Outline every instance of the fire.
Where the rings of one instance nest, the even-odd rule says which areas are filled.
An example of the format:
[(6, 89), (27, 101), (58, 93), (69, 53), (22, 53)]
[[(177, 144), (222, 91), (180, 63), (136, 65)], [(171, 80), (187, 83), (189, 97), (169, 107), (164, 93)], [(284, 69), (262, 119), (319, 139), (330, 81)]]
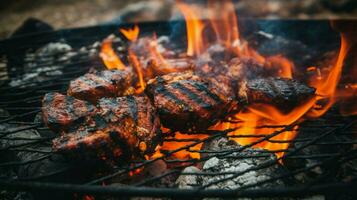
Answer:
[(101, 49), (100, 56), (103, 61), (105, 65), (108, 69), (116, 69), (121, 70), (125, 69), (125, 66), (118, 56), (116, 54), (112, 47), (112, 39), (113, 38), (109, 37), (103, 41), (102, 44)]
[(268, 57), (266, 60), (267, 66), (273, 67), (274, 66), (278, 66), (280, 70), (279, 71), (279, 75), (280, 77), (289, 78), (293, 78), (293, 75), (294, 63), (289, 60), (281, 55), (276, 55), (274, 56)]
[(138, 25), (135, 25), (133, 29), (121, 29), (119, 30), (128, 40), (132, 42), (136, 41), (139, 35), (139, 29)]
[[(316, 97), (306, 101), (287, 113), (281, 111), (272, 105), (262, 104), (251, 105), (232, 115), (238, 122), (219, 122), (209, 129), (214, 130), (220, 130), (235, 129), (227, 135), (240, 144), (274, 151), (277, 157), (281, 158), (291, 142), (298, 133), (298, 123), (309, 117), (320, 117), (337, 101), (346, 102), (341, 109), (342, 114), (357, 114), (357, 106), (354, 102), (357, 92), (357, 83), (347, 84), (342, 90), (337, 87), (340, 81), (345, 60), (351, 47), (351, 42), (341, 33), (341, 47), (336, 62), (326, 72), (315, 66), (306, 67), (306, 72), (315, 73), (308, 84), (316, 88)], [(187, 33), (187, 48), (184, 58), (197, 59), (207, 56), (207, 50), (210, 45), (218, 44), (224, 47), (226, 53), (232, 53), (239, 58), (249, 58), (260, 63), (263, 67), (278, 69), (276, 76), (293, 79), (295, 67), (293, 62), (282, 55), (278, 55), (266, 57), (250, 47), (247, 41), (242, 38), (239, 32), (238, 22), (233, 3), (229, 0), (219, 1), (208, 0), (207, 11), (208, 20), (203, 20), (199, 18), (202, 14), (197, 7), (178, 1), (177, 6), (185, 18)], [(155, 35), (143, 46), (146, 56), (129, 48), (128, 53), (128, 61), (135, 71), (138, 78), (138, 88), (137, 93), (142, 93), (146, 86), (146, 80), (155, 75), (169, 73), (175, 71), (174, 67), (170, 64), (170, 59), (165, 57)], [(194, 141), (205, 139), (209, 135), (199, 134), (188, 134), (178, 132), (166, 137), (165, 141), (156, 148), (156, 153), (147, 159), (162, 157), (168, 151), (173, 151), (188, 145), (193, 145), (188, 151), (182, 150), (175, 153), (171, 156), (178, 159), (188, 159), (192, 158), (199, 159), (200, 155), (197, 151), (202, 148), (202, 143), (193, 146)], [(112, 40), (108, 39), (103, 41), (102, 49), (100, 55), (108, 69), (125, 69), (124, 65), (112, 48)], [(121, 33), (133, 44), (139, 44), (139, 28), (136, 24), (133, 29), (120, 29)], [(150, 60), (154, 70), (144, 65), (144, 61)], [(284, 130), (284, 126), (291, 126), (290, 130)], [(130, 172), (132, 176), (142, 170)], [(264, 136), (269, 139), (260, 141)], [(357, 74), (355, 69), (353, 73)], [(214, 33), (212, 35), (206, 33)]]
[[(184, 134), (179, 132), (175, 132), (173, 137), (167, 137), (166, 140), (168, 141), (164, 141), (162, 146), (157, 147), (155, 154), (150, 158), (155, 158), (163, 156), (164, 155), (160, 152), (163, 151), (172, 151), (184, 146), (192, 145), (195, 141), (196, 140), (201, 140), (206, 138), (209, 136), (202, 134)], [(191, 151), (182, 150), (177, 152), (172, 155), (172, 157), (180, 159), (188, 159), (192, 158), (196, 159), (200, 159), (200, 154), (194, 151), (196, 151), (200, 150), (203, 144), (201, 143), (197, 143), (199, 144), (193, 146), (189, 148), (190, 150)]]
[(137, 74), (139, 81), (140, 89), (136, 92), (138, 93), (142, 93), (140, 92), (144, 91), (146, 85), (144, 79), (143, 73), (141, 68), (140, 63), (137, 57), (133, 52), (129, 50), (128, 55), (129, 53), (129, 58)]
[[(341, 42), (339, 54), (336, 62), (334, 66), (330, 69), (328, 74), (324, 74), (321, 76), (314, 77), (310, 84), (315, 87), (317, 95), (318, 95), (317, 100), (317, 104), (314, 109), (309, 112), (309, 117), (319, 117), (328, 111), (329, 108), (335, 103), (336, 99), (336, 95), (337, 87), (341, 76), (343, 65), (344, 67), (344, 61), (348, 51), (349, 51), (350, 45), (347, 44), (345, 36), (341, 33)], [(323, 101), (323, 103), (319, 105), (318, 101)]]
[(227, 48), (230, 48), (235, 42), (239, 41), (239, 31), (238, 27), (237, 18), (235, 14), (235, 9), (233, 4), (229, 1), (219, 1), (221, 2), (209, 0), (208, 2), (209, 14), (209, 19), (215, 33), (217, 41), (220, 43), (224, 43)]
[(180, 1), (177, 5), (180, 10), (184, 16), (186, 20), (187, 38), (188, 42), (187, 55), (189, 56), (200, 55), (204, 50), (204, 44), (202, 38), (202, 34), (204, 27), (204, 25), (199, 18), (197, 14), (199, 10), (193, 6), (189, 6), (181, 2)]

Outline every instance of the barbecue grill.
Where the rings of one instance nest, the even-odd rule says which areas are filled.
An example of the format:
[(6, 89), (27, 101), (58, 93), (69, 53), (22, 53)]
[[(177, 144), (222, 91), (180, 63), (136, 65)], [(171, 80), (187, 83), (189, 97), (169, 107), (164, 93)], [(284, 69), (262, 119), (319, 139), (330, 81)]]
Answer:
[[(95, 43), (114, 33), (120, 38), (115, 45), (126, 48), (127, 40), (117, 32), (118, 28), (130, 28), (133, 24), (105, 25), (75, 29), (44, 32), (13, 37), (0, 42), (0, 56), (2, 65), (7, 67), (2, 71), (0, 93), (0, 154), (2, 158), (0, 165), (0, 186), (7, 195), (29, 194), (37, 198), (92, 198), (101, 197), (105, 198), (116, 197), (164, 197), (177, 199), (215, 197), (219, 198), (258, 197), (306, 197), (315, 196), (330, 199), (354, 199), (357, 195), (356, 191), (357, 181), (356, 117), (342, 117), (334, 107), (322, 117), (284, 126), (273, 134), (245, 135), (236, 135), (235, 137), (259, 138), (249, 145), (238, 145), (233, 148), (214, 150), (192, 150), (193, 145), (207, 143), (226, 138), (231, 129), (220, 131), (207, 131), (208, 138), (200, 139), (183, 139), (167, 138), (166, 141), (185, 142), (193, 142), (188, 145), (167, 152), (163, 152), (163, 156), (154, 159), (133, 161), (122, 166), (106, 170), (105, 167), (80, 163), (73, 164), (64, 158), (52, 152), (50, 142), (54, 135), (38, 118), (41, 107), (41, 100), (44, 94), (55, 91), (65, 93), (69, 81), (87, 72), (92, 68), (102, 69), (103, 65), (98, 55), (98, 51), (89, 51), (96, 48)], [(263, 20), (241, 19), (240, 23), (245, 37), (252, 41), (256, 41), (256, 47), (262, 52), (281, 48), (297, 63), (308, 63), (319, 58), (324, 51), (335, 49), (339, 43), (337, 34), (330, 29), (328, 21)], [(201, 165), (212, 158), (241, 160), (258, 159), (263, 160), (258, 164), (240, 171), (208, 172), (186, 171), (187, 167)], [(142, 34), (151, 34), (155, 32), (159, 35), (168, 35), (176, 41), (184, 40), (184, 21), (139, 23)], [(245, 174), (276, 166), (282, 169), (278, 174), (274, 174), (268, 179), (245, 184), (235, 189), (222, 189), (209, 187), (215, 184), (230, 181)], [(68, 44), (72, 48), (53, 54), (45, 55), (44, 59), (36, 63), (35, 67), (44, 69), (43, 73), (36, 74), (42, 78), (23, 78), (31, 72), (31, 62), (23, 55), (35, 52), (46, 44), (60, 42)], [(207, 177), (211, 178), (216, 176), (224, 177), (199, 186), (187, 188), (178, 188), (173, 184), (161, 184), (171, 177)], [(260, 154), (238, 154), (248, 150), (254, 145), (265, 141), (290, 144), (289, 149), (271, 151), (265, 150)], [(163, 173), (137, 178), (138, 175), (128, 176), (129, 173), (139, 169), (146, 168), (159, 162), (171, 167)], [(180, 151), (197, 152), (205, 155), (198, 159), (168, 159), (169, 156)], [(299, 133), (295, 140), (274, 140), (274, 136), (293, 130), (297, 124)], [(312, 56), (303, 60), (298, 50), (286, 49), (289, 44), (308, 44), (307, 52)], [(285, 48), (277, 39), (267, 39), (263, 32), (268, 32), (276, 38), (280, 38), (289, 43)], [(284, 152), (284, 157), (265, 159), (278, 152)], [(57, 58), (67, 53), (76, 53), (63, 60)], [(304, 27), (315, 27), (314, 29), (303, 33), (299, 31)], [(51, 68), (54, 64), (61, 65), (61, 68)], [(317, 42), (312, 43), (316, 38), (320, 38)], [(284, 184), (275, 184), (281, 180)], [(269, 188), (263, 186), (270, 183)], [(26, 70), (23, 66), (29, 66)]]

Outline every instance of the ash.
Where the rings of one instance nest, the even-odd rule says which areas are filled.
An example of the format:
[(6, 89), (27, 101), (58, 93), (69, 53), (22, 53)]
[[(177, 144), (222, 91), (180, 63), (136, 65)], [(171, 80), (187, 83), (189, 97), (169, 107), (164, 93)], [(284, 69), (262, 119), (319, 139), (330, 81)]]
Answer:
[[(87, 47), (83, 47), (77, 50), (72, 48), (70, 45), (63, 41), (59, 42), (49, 43), (35, 51), (30, 51), (26, 53), (23, 59), (22, 68), (21, 76), (13, 77), (9, 85), (13, 87), (24, 87), (33, 86), (45, 81), (52, 80), (57, 77), (63, 75), (64, 68), (71, 63), (76, 62), (90, 58), (97, 54), (98, 54), (98, 42), (95, 43)], [(9, 70), (19, 70), (14, 68), (9, 64)]]
[[(242, 146), (233, 141), (230, 141), (226, 138), (220, 138), (204, 145), (205, 150), (212, 150), (216, 151), (229, 150), (233, 152), (228, 155), (224, 155), (210, 158), (204, 163), (202, 169), (200, 170), (194, 167), (189, 167), (184, 170), (183, 173), (201, 172), (205, 173), (220, 174), (218, 175), (207, 176), (195, 175), (182, 175), (178, 178), (176, 183), (179, 188), (185, 188), (204, 187), (208, 189), (238, 189), (244, 186), (255, 185), (252, 188), (274, 187), (284, 185), (281, 180), (272, 181), (262, 184), (258, 184), (258, 183), (272, 178), (279, 175), (281, 167), (278, 163), (269, 167), (257, 170), (247, 171), (249, 169), (261, 165), (266, 162), (275, 161), (276, 157), (275, 155), (264, 150), (248, 148), (242, 151), (233, 151), (242, 147)], [(208, 158), (209, 154), (202, 154), (202, 156)], [(246, 172), (240, 175), (235, 175), (236, 173), (240, 173), (242, 172)]]

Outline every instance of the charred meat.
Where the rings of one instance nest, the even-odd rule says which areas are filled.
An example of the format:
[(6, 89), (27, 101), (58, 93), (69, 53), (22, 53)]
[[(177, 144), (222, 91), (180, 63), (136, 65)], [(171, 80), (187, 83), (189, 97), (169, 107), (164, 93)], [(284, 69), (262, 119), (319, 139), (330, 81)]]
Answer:
[(240, 91), (240, 98), (245, 99), (248, 104), (257, 103), (261, 103), (270, 104), (275, 106), (279, 108), (283, 111), (288, 111), (306, 101), (314, 97), (315, 89), (310, 87), (295, 80), (291, 79), (276, 77), (272, 77), (268, 78), (262, 78), (250, 80), (244, 84)]
[(114, 161), (123, 158), (130, 158), (144, 155), (153, 151), (161, 136), (160, 127), (160, 122), (155, 109), (151, 104), (150, 100), (145, 96), (130, 96), (114, 98), (104, 98), (98, 101), (99, 111), (93, 116), (87, 119), (86, 123), (76, 131), (67, 134), (57, 139), (53, 140), (53, 148), (55, 151), (81, 157), (81, 159), (91, 160), (96, 159)]
[(216, 88), (190, 72), (184, 73), (173, 73), (166, 75), (157, 77), (153, 80), (149, 80), (146, 92), (151, 99), (158, 111), (162, 124), (166, 127), (172, 130), (183, 131), (195, 131), (204, 130), (215, 123), (227, 114), (232, 108), (234, 103), (232, 98), (226, 94), (223, 93)]
[(65, 95), (58, 93), (49, 93), (44, 96), (42, 103), (42, 111), (44, 123), (52, 130), (56, 132), (68, 131), (68, 130), (77, 128), (80, 123), (84, 121), (85, 117), (93, 115), (96, 111), (96, 107), (89, 103), (89, 102), (76, 99), (73, 97)]
[(134, 73), (130, 70), (105, 70), (100, 72), (94, 73), (88, 73), (70, 82), (69, 90), (67, 91), (68, 95), (73, 96), (79, 99), (87, 100), (93, 103), (96, 103), (98, 99), (105, 97), (116, 97), (131, 94), (134, 90), (131, 86), (134, 81), (133, 78), (135, 77)]

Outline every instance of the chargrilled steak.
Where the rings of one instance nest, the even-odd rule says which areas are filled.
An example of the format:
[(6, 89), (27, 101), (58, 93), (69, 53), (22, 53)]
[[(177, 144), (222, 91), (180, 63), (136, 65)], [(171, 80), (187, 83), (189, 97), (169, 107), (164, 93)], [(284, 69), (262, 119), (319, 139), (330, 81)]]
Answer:
[(159, 76), (154, 79), (149, 81), (146, 92), (151, 99), (158, 111), (162, 124), (166, 127), (172, 130), (183, 131), (194, 131), (205, 130), (226, 115), (232, 108), (234, 103), (232, 97), (220, 91), (216, 88), (190, 72), (184, 73), (173, 73), (163, 76)]
[(91, 104), (89, 102), (76, 99), (74, 97), (63, 95), (59, 93), (49, 93), (44, 96), (42, 103), (42, 111), (44, 123), (52, 130), (56, 132), (67, 131), (71, 129), (75, 129), (82, 122), (83, 122), (85, 117), (93, 115), (96, 112), (96, 108)]
[(133, 93), (134, 89), (131, 87), (135, 76), (131, 70), (106, 70), (96, 73), (88, 73), (70, 82), (69, 90), (67, 91), (68, 95), (76, 97), (76, 98), (89, 101), (95, 104), (99, 98), (106, 97), (116, 97), (126, 95)]
[(160, 127), (160, 121), (156, 113), (155, 109), (151, 104), (150, 100), (145, 96), (130, 96), (114, 98), (106, 98), (100, 99), (98, 103), (99, 111), (92, 117), (88, 118), (85, 124), (76, 131), (67, 134), (57, 139), (53, 140), (53, 149), (58, 152), (66, 153), (72, 155), (79, 156), (83, 159), (97, 159), (115, 161), (124, 157), (129, 158), (144, 155), (153, 151), (161, 136)]
[(261, 78), (247, 81), (244, 85), (243, 83), (238, 96), (242, 99), (246, 99), (248, 104), (259, 103), (271, 104), (279, 108), (283, 111), (288, 111), (300, 104), (314, 97), (315, 89), (299, 82), (295, 80), (291, 79), (276, 77), (272, 77), (268, 78)]

